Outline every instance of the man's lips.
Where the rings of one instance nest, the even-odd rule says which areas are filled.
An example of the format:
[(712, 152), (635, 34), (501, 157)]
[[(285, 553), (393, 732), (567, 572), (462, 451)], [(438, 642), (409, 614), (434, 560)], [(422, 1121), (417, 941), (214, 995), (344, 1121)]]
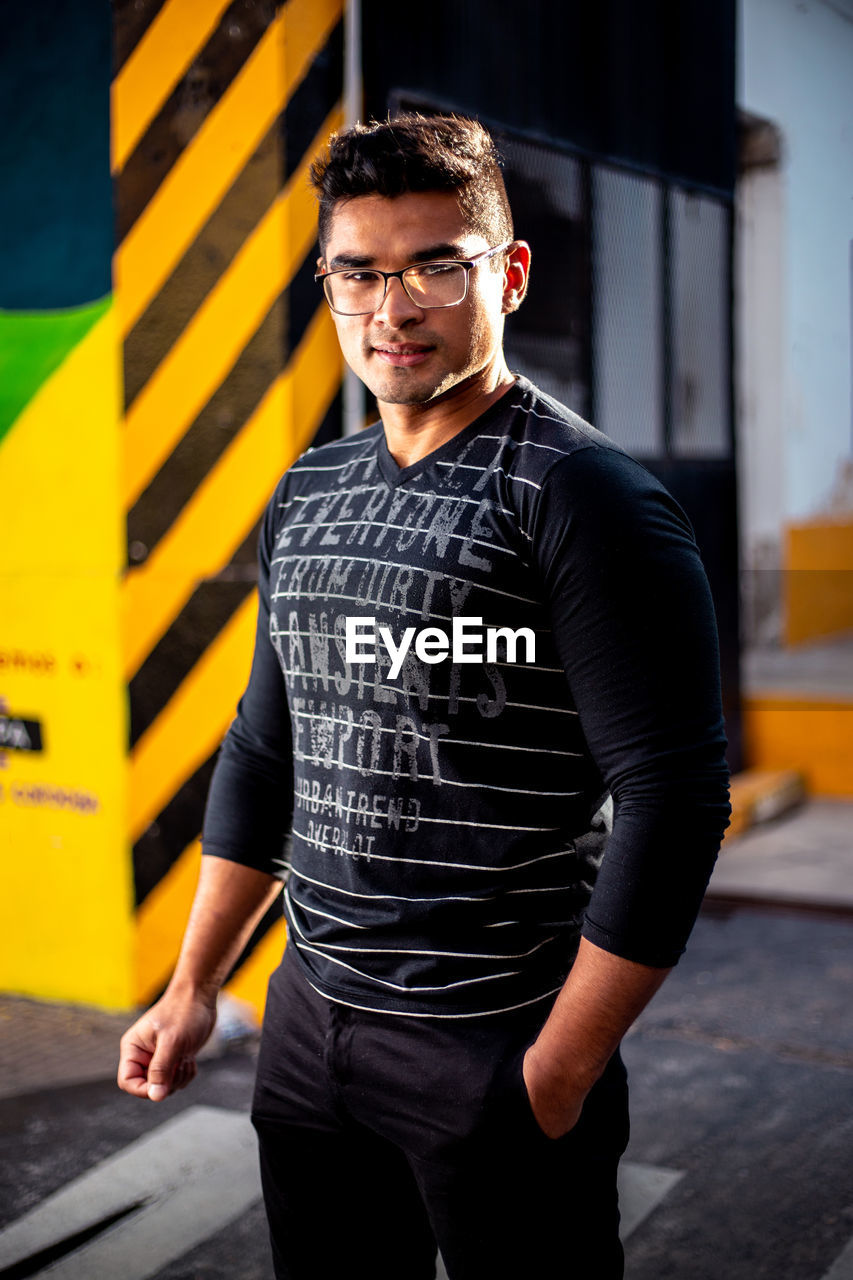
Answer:
[(371, 350), (384, 362), (397, 367), (409, 367), (422, 363), (434, 348), (428, 344), (406, 343), (382, 343), (373, 345)]

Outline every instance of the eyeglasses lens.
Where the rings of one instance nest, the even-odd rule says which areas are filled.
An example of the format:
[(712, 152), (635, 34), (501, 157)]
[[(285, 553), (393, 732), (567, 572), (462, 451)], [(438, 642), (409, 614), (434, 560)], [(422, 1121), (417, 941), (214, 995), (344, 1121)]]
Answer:
[[(407, 268), (403, 277), (407, 293), (417, 305), (427, 308), (451, 306), (462, 301), (466, 288), (466, 272), (464, 267), (450, 263), (431, 263)], [(381, 308), (385, 287), (384, 278), (376, 272), (361, 270), (338, 272), (325, 276), (323, 282), (330, 305), (339, 313), (352, 315), (369, 313)]]
[(407, 291), (414, 301), (427, 308), (452, 305), (462, 300), (465, 294), (466, 271), (464, 267), (450, 263), (443, 263), (412, 267), (405, 272), (404, 277)]

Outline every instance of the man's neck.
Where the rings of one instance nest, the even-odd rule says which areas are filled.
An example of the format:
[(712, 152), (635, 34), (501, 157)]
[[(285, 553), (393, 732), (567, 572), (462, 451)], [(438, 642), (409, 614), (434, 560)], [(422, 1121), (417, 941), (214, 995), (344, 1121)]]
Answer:
[(412, 465), (436, 450), (480, 416), (509, 390), (516, 380), (502, 361), (499, 366), (462, 384), (445, 395), (425, 404), (390, 404), (379, 400), (378, 404), (389, 452), (399, 467), (404, 468)]

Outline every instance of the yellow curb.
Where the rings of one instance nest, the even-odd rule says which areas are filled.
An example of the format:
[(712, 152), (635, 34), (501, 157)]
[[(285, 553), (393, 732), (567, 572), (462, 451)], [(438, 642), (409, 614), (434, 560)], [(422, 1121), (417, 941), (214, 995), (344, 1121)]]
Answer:
[(767, 691), (750, 693), (743, 701), (743, 725), (744, 747), (748, 757), (756, 767), (767, 770), (795, 770), (803, 776), (810, 796), (853, 797), (853, 697), (843, 698)]
[(803, 775), (795, 770), (771, 770), (749, 769), (734, 775), (731, 780), (731, 798), (732, 808), (731, 823), (726, 833), (727, 837), (739, 835), (751, 827), (774, 818), (803, 802), (806, 797), (806, 790)]

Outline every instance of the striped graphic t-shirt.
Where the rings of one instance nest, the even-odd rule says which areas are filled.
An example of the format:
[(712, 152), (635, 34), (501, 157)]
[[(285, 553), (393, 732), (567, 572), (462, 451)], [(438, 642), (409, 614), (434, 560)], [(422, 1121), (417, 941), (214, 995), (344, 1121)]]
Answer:
[[(647, 471), (583, 421), (521, 379), (481, 417), (424, 459), (401, 470), (388, 452), (381, 423), (354, 437), (310, 450), (286, 472), (269, 506), (261, 533), (259, 629), (251, 678), (217, 764), (205, 819), (204, 851), (284, 876), (288, 937), (313, 985), (326, 996), (361, 1008), (448, 1017), (500, 1012), (544, 999), (560, 987), (571, 965), (581, 933), (608, 950), (651, 965), (671, 965), (683, 949), (712, 867), (728, 812), (714, 619), (705, 578), (688, 523), (677, 505)], [(609, 797), (615, 822), (605, 844)]]

